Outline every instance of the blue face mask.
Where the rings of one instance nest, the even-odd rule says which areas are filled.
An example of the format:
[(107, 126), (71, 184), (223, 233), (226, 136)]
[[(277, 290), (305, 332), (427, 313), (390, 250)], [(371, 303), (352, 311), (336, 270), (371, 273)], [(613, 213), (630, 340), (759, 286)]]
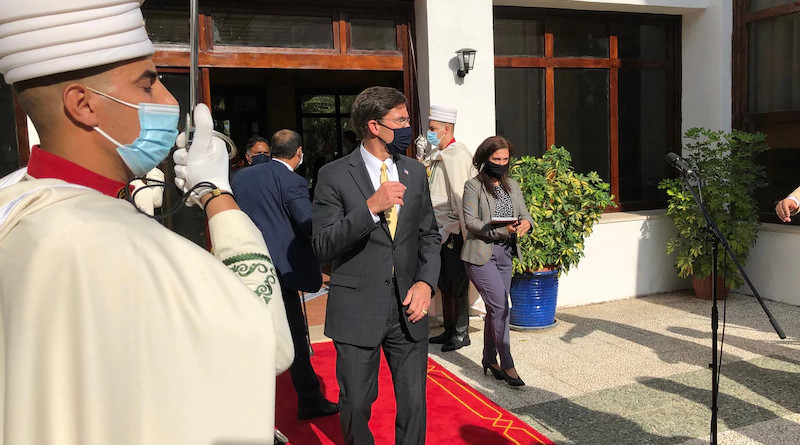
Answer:
[(404, 127), (396, 129), (392, 129), (382, 124), (379, 124), (393, 131), (394, 135), (393, 141), (385, 144), (390, 153), (395, 156), (405, 154), (407, 149), (411, 143), (413, 138), (412, 127)]
[(167, 157), (176, 140), (178, 133), (177, 129), (180, 113), (179, 106), (149, 103), (131, 104), (96, 90), (87, 88), (100, 95), (124, 105), (138, 109), (140, 129), (140, 136), (130, 144), (122, 144), (111, 137), (98, 127), (94, 127), (94, 130), (116, 145), (118, 154), (136, 177), (143, 177), (146, 173), (154, 168)]
[(439, 137), (438, 136), (438, 132), (432, 131), (428, 131), (427, 134), (427, 140), (430, 144), (434, 146), (438, 146), (441, 142), (441, 138)]

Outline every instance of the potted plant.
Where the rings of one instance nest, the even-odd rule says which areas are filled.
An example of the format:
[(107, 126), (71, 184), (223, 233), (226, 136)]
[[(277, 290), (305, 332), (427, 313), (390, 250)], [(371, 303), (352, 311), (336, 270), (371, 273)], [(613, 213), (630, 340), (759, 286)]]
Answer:
[(514, 258), (514, 276), (511, 289), (511, 325), (516, 329), (537, 329), (554, 325), (557, 294), (558, 276), (577, 264), (584, 255), (584, 241), (592, 232), (593, 224), (598, 221), (607, 207), (616, 206), (608, 186), (595, 171), (585, 174), (576, 173), (571, 165), (572, 159), (570, 153), (563, 147), (552, 147), (541, 157), (524, 156), (513, 163), (510, 174), (519, 184), (533, 221), (530, 233), (518, 239), (517, 246), (520, 258)]
[[(698, 175), (703, 185), (702, 194), (707, 210), (718, 226), (739, 261), (744, 265), (750, 249), (757, 241), (757, 206), (754, 194), (756, 189), (765, 185), (765, 175), (763, 167), (754, 162), (755, 156), (768, 149), (763, 132), (754, 134), (736, 130), (729, 132), (711, 130), (703, 128), (691, 128), (685, 134), (686, 144), (683, 153), (689, 153), (684, 159)], [(667, 243), (667, 254), (675, 254), (675, 267), (680, 278), (692, 276), (695, 293), (700, 298), (711, 299), (712, 251), (706, 221), (680, 177), (662, 180), (658, 187), (666, 191), (668, 198), (667, 214), (674, 223), (677, 232)], [(720, 298), (727, 296), (728, 289), (740, 286), (743, 282), (734, 265), (720, 245), (718, 260), (718, 288), (724, 289)]]

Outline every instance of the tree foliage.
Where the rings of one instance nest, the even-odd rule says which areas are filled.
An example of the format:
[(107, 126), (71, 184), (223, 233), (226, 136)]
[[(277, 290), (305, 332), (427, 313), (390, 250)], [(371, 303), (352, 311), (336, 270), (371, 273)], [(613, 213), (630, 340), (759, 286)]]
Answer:
[[(709, 213), (725, 237), (738, 260), (744, 265), (750, 249), (757, 241), (757, 206), (754, 192), (765, 185), (765, 175), (763, 167), (754, 162), (754, 156), (768, 149), (764, 133), (750, 133), (734, 130), (728, 133), (701, 128), (690, 128), (684, 136), (688, 140), (684, 152), (690, 153), (684, 160), (698, 173), (703, 185), (702, 195)], [(667, 215), (671, 217), (676, 228), (676, 234), (667, 243), (667, 254), (675, 254), (675, 267), (680, 277), (694, 276), (704, 278), (711, 275), (712, 267), (711, 248), (706, 221), (680, 177), (662, 180), (658, 188), (665, 190), (668, 196)], [(743, 282), (731, 260), (725, 261), (726, 253), (720, 245), (718, 259), (719, 273), (726, 276), (725, 285), (733, 288), (740, 286)]]
[(534, 222), (530, 234), (519, 239), (517, 244), (523, 262), (514, 257), (514, 273), (521, 273), (550, 268), (565, 272), (577, 264), (584, 255), (584, 241), (592, 232), (593, 224), (598, 221), (607, 207), (616, 206), (609, 191), (610, 187), (594, 171), (587, 174), (576, 173), (571, 166), (572, 160), (570, 153), (563, 147), (552, 146), (542, 157), (524, 156), (512, 164), (510, 175), (519, 183), (528, 208)]

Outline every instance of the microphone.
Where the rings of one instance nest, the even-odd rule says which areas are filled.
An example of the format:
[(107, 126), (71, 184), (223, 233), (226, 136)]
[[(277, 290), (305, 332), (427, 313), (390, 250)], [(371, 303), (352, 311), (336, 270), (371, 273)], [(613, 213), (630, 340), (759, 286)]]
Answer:
[(673, 152), (669, 152), (666, 156), (666, 161), (671, 165), (686, 175), (691, 176), (695, 175), (695, 171), (688, 165), (688, 163), (678, 155)]

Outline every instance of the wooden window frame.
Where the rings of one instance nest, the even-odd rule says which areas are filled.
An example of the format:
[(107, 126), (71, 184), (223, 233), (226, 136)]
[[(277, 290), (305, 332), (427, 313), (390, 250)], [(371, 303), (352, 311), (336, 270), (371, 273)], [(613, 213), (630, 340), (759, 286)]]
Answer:
[[(360, 13), (342, 12), (340, 22), (342, 27), (343, 45), (346, 54), (361, 55), (372, 55), (395, 56), (402, 55), (402, 49), (401, 42), (403, 39), (403, 25), (395, 14), (365, 13)], [(397, 50), (378, 50), (358, 49), (352, 48), (352, 27), (351, 25), (352, 19), (366, 19), (393, 20), (395, 24)]]
[[(607, 69), (609, 74), (609, 180), (614, 200), (618, 207), (605, 210), (610, 212), (660, 208), (665, 206), (667, 200), (620, 202), (619, 191), (619, 69), (659, 69), (667, 72), (667, 151), (680, 151), (680, 98), (678, 93), (680, 82), (680, 36), (680, 18), (647, 14), (568, 11), (536, 8), (494, 7), (494, 19), (520, 19), (541, 21), (544, 34), (544, 56), (519, 56), (495, 55), (495, 68), (543, 68), (545, 72), (545, 130), (546, 150), (555, 144), (555, 69), (569, 68), (588, 69)], [(554, 35), (546, 30), (545, 19), (556, 19), (560, 18), (583, 18), (605, 24), (609, 32), (609, 52), (607, 57), (555, 57)], [(652, 24), (666, 27), (668, 32), (667, 59), (620, 59), (619, 54), (619, 44), (617, 36), (613, 31), (614, 26), (629, 23), (643, 25)]]
[[(748, 25), (757, 22), (791, 14), (800, 13), (800, 1), (752, 12), (749, 11), (749, 0), (733, 0), (732, 64), (732, 111), (731, 122), (733, 128), (752, 132), (774, 124), (793, 123), (800, 125), (800, 110), (793, 110), (766, 112), (752, 112), (748, 111), (749, 97), (749, 79), (748, 70), (749, 48)], [(759, 218), (761, 222), (776, 223), (772, 207), (759, 209)], [(768, 133), (766, 142), (770, 143), (770, 134)], [(793, 221), (792, 225), (800, 224)]]
[(756, 124), (786, 122), (795, 120), (800, 121), (800, 110), (754, 113), (748, 112), (748, 64), (749, 50), (747, 25), (751, 23), (800, 12), (800, 1), (753, 12), (748, 12), (749, 0), (734, 0), (733, 9), (732, 58), (732, 127), (746, 130)]
[[(374, 4), (360, 0), (351, 0), (342, 4), (318, 0), (299, 3), (287, 8), (286, 3), (273, 0), (245, 6), (234, 5), (218, 0), (212, 0), (201, 8), (199, 26), (200, 41), (198, 59), (200, 66), (220, 68), (275, 68), (298, 69), (400, 71), (405, 69), (409, 51), (406, 38), (413, 11), (409, 6), (411, 2), (400, 1), (395, 3), (382, 4), (380, 9), (376, 9)], [(334, 49), (263, 47), (213, 45), (213, 15), (220, 12), (274, 15), (311, 16), (316, 17), (331, 16)], [(394, 19), (397, 27), (398, 51), (355, 50), (350, 48), (349, 17), (365, 18)], [(154, 59), (157, 66), (186, 67), (189, 63), (189, 47), (180, 45), (157, 45)], [(177, 9), (175, 0), (164, 0), (164, 4), (159, 3), (159, 9)]]

